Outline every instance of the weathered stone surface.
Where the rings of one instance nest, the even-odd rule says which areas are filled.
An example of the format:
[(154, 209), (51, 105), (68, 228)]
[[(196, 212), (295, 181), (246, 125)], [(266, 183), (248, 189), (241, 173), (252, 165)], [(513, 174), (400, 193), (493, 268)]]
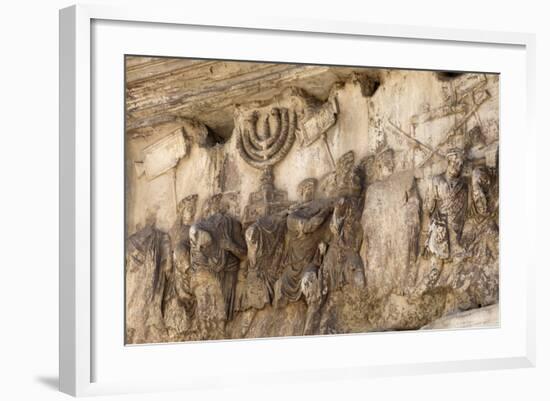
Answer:
[(415, 177), (411, 171), (404, 171), (395, 174), (385, 180), (376, 182), (369, 186), (366, 193), (361, 223), (365, 231), (361, 249), (361, 255), (366, 264), (369, 292), (380, 295), (394, 292), (402, 294), (415, 285), (417, 274), (417, 267), (418, 245), (420, 230), (420, 200), (417, 193)]
[(437, 72), (140, 57), (127, 57), (126, 69), (126, 217), (128, 237), (126, 251), (126, 341), (132, 343), (228, 339), (487, 326), (498, 324), (499, 283), (498, 76), (486, 74), (446, 74)]
[(165, 341), (167, 337), (166, 327), (163, 315), (163, 308), (165, 292), (168, 284), (167, 279), (172, 266), (169, 238), (167, 234), (154, 228), (154, 224), (152, 223), (128, 238), (127, 244), (126, 275), (126, 330), (127, 342), (132, 343), (157, 342)]

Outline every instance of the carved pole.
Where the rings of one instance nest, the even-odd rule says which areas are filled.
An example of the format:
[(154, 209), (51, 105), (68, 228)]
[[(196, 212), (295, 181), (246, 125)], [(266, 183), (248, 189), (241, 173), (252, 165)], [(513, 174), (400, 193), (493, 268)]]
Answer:
[(177, 186), (177, 164), (173, 169), (173, 178), (174, 198), (174, 203), (175, 207), (176, 219), (178, 218), (178, 205)]
[(393, 123), (388, 118), (388, 122), (393, 129), (397, 132), (406, 138), (410, 141), (414, 143), (419, 147), (428, 152), (432, 152), (436, 153), (442, 157), (445, 157), (432, 148), (413, 137), (405, 132), (396, 125)]
[(321, 138), (334, 170), (336, 168), (336, 164), (327, 140), (327, 133), (328, 129), (335, 125), (337, 119), (337, 115), (339, 111), (339, 107), (335, 97), (334, 96), (318, 108), (318, 109), (308, 120), (304, 122), (302, 130), (302, 146), (309, 146)]
[(436, 154), (441, 147), (453, 136), (455, 135), (457, 130), (463, 126), (477, 111), (481, 105), (490, 97), (489, 93), (486, 91), (484, 96), (482, 100), (476, 105), (459, 121), (450, 129), (446, 132), (443, 139), (426, 158), (425, 160), (420, 163), (418, 167), (422, 167), (430, 160), (432, 156)]
[(336, 164), (327, 140), (326, 132), (321, 135), (322, 141), (325, 147), (333, 168), (334, 169), (336, 169)]

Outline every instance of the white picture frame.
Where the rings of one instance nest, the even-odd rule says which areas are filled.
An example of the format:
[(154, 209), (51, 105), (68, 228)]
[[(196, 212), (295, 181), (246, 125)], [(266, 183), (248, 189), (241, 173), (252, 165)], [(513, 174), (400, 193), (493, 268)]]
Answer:
[[(535, 177), (534, 86), (534, 34), (494, 32), (388, 25), (374, 25), (366, 22), (284, 19), (231, 15), (188, 15), (182, 10), (169, 10), (152, 7), (113, 8), (108, 6), (77, 5), (60, 11), (60, 377), (60, 390), (74, 396), (179, 389), (196, 389), (245, 384), (249, 379), (257, 383), (346, 378), (362, 379), (366, 377), (535, 366), (535, 294), (534, 273), (536, 261), (534, 254), (536, 208), (534, 204), (536, 185)], [(120, 327), (102, 313), (104, 300), (113, 301), (115, 311), (123, 310), (123, 304), (117, 305), (121, 291), (115, 284), (105, 286), (104, 275), (94, 273), (103, 256), (96, 253), (105, 220), (111, 216), (118, 233), (124, 212), (120, 196), (115, 194), (111, 205), (100, 198), (106, 189), (98, 159), (116, 169), (124, 131), (120, 129), (121, 114), (109, 130), (122, 135), (112, 146), (106, 146), (107, 139), (96, 140), (94, 133), (115, 121), (102, 119), (97, 102), (103, 89), (92, 86), (103, 79), (102, 66), (110, 60), (100, 52), (104, 50), (115, 58), (124, 53), (125, 43), (141, 41), (129, 50), (160, 44), (158, 51), (167, 56), (183, 56), (172, 52), (177, 44), (157, 39), (170, 37), (186, 27), (201, 40), (200, 50), (208, 54), (209, 34), (219, 32), (247, 40), (261, 34), (264, 40), (304, 40), (329, 41), (336, 37), (343, 44), (353, 41), (384, 41), (384, 46), (395, 46), (404, 41), (411, 46), (435, 45), (441, 52), (441, 61), (430, 61), (429, 52), (420, 62), (404, 52), (377, 65), (385, 67), (452, 69), (452, 60), (444, 59), (450, 52), (472, 51), (477, 55), (489, 48), (510, 58), (501, 88), (501, 129), (502, 201), (501, 262), (505, 268), (502, 275), (501, 326), (496, 329), (443, 332), (403, 333), (211, 342), (189, 345), (175, 344), (126, 348), (119, 333)], [(137, 363), (170, 367), (176, 354), (198, 365), (179, 376), (144, 369), (145, 381), (129, 368)], [(407, 353), (408, 343), (417, 348), (430, 343), (444, 348), (439, 357), (420, 358), (414, 353)], [(498, 66), (498, 56), (491, 61), (467, 60), (455, 69), (493, 64), (494, 68), (477, 70), (503, 73)], [(380, 355), (371, 350), (368, 359), (358, 352), (335, 358), (341, 350), (365, 349), (375, 341)], [(235, 365), (210, 366), (203, 361), (220, 355), (226, 360), (239, 359)], [(296, 366), (286, 370), (280, 351), (298, 354)], [(458, 345), (454, 355), (444, 344), (469, 344), (478, 337), (480, 341), (467, 352)], [(274, 55), (276, 61), (289, 61), (296, 57), (292, 49), (274, 50), (285, 57)], [(122, 162), (108, 185), (119, 186), (123, 170)], [(383, 341), (396, 352), (404, 348), (398, 357), (383, 351)], [(105, 344), (110, 341), (121, 349), (111, 353)], [(274, 358), (269, 369), (261, 364), (262, 358)], [(313, 357), (321, 350), (326, 354), (322, 363)], [(521, 184), (522, 191), (514, 190), (506, 182)], [(114, 366), (113, 371), (103, 374), (106, 363)], [(102, 303), (93, 297), (101, 289)], [(348, 49), (347, 63), (355, 61)], [(510, 155), (513, 150), (515, 164), (512, 169)], [(114, 263), (123, 272), (119, 257)], [(147, 36), (140, 36), (143, 29), (149, 29)], [(522, 133), (520, 140), (511, 131)], [(247, 380), (238, 380), (244, 371)], [(112, 42), (107, 50), (105, 38)], [(108, 79), (120, 80), (120, 74)], [(128, 371), (127, 376), (115, 372)]]

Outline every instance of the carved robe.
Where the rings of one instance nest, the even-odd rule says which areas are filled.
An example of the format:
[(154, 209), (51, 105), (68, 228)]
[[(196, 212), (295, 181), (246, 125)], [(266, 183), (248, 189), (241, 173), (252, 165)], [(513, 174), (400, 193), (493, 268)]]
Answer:
[(190, 245), (189, 230), (190, 226), (178, 222), (172, 228), (170, 232), (170, 238), (172, 243), (173, 255), (173, 262), (168, 281), (167, 299), (165, 305), (164, 313), (165, 323), (169, 332), (177, 336), (181, 336), (185, 330), (189, 328), (191, 318), (193, 317), (195, 304), (193, 295), (190, 286)]
[(190, 242), (189, 233), (190, 225), (182, 224), (176, 224), (171, 231), (172, 246), (174, 261), (173, 265), (174, 285), (176, 293), (181, 299), (187, 299), (189, 296), (189, 289), (188, 276), (190, 265)]
[(286, 222), (285, 218), (274, 216), (267, 216), (261, 218), (247, 229), (247, 243), (249, 251), (248, 268), (246, 283), (246, 293), (244, 309), (252, 308), (261, 309), (267, 304), (271, 304), (274, 297), (274, 286), (281, 273), (281, 260), (283, 255), (286, 227)]
[[(445, 173), (432, 177), (432, 186), (428, 206), (428, 210), (432, 213), (428, 237), (426, 241), (426, 249), (433, 255), (429, 272), (424, 277), (415, 291), (420, 294), (427, 289), (439, 286), (445, 286), (456, 278), (456, 271), (460, 264), (456, 256), (461, 257), (464, 251), (462, 238), (465, 223), (468, 215), (469, 199), (469, 190), (468, 183), (465, 177), (448, 178)], [(445, 270), (443, 264), (447, 264)]]
[(363, 230), (356, 210), (353, 210), (357, 203), (350, 199), (342, 198), (336, 206), (330, 225), (332, 237), (329, 244), (328, 251), (321, 268), (323, 284), (326, 288), (326, 291), (334, 291), (339, 289), (346, 284), (356, 284), (359, 286), (363, 286), (365, 282), (364, 268), (362, 260), (359, 254), (363, 235)]
[(464, 241), (467, 247), (469, 256), (469, 263), (462, 264), (450, 283), (453, 287), (467, 292), (475, 305), (487, 305), (498, 301), (499, 293), (499, 237), (498, 214), (499, 210), (498, 193), (498, 176), (491, 169), (484, 167), (477, 167), (473, 170), (471, 181), (472, 186), (470, 202), (470, 210), (471, 218), (467, 221), (464, 231)]
[(170, 271), (172, 262), (169, 235), (149, 226), (129, 237), (126, 250), (126, 324), (129, 343), (156, 342), (164, 341), (166, 331), (163, 316), (163, 303), (166, 286), (166, 278)]
[(460, 244), (465, 221), (467, 216), (469, 191), (466, 179), (462, 177), (447, 179), (444, 173), (434, 177), (433, 176), (431, 194), (431, 204), (430, 211), (435, 211), (439, 215), (436, 217), (446, 222), (448, 231), (451, 248)]
[(208, 232), (212, 239), (209, 244), (193, 244), (191, 248), (192, 286), (196, 297), (199, 319), (231, 320), (233, 316), (235, 297), (235, 290), (240, 261), (246, 254), (246, 248), (240, 223), (231, 217), (223, 214), (215, 214), (194, 225), (195, 229)]
[(301, 295), (300, 283), (305, 268), (312, 263), (319, 266), (321, 262), (317, 245), (328, 240), (327, 219), (332, 209), (328, 203), (319, 200), (315, 200), (301, 205), (291, 212), (287, 218), (287, 231), (285, 255), (283, 259), (283, 272), (276, 286), (275, 305), (280, 308), (290, 302), (295, 302), (299, 300)]

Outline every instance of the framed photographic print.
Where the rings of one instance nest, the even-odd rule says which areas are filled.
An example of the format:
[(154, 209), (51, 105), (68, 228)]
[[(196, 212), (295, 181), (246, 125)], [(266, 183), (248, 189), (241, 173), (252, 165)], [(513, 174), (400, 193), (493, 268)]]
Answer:
[(290, 382), (299, 373), (300, 380), (420, 373), (529, 366), (534, 365), (533, 231), (535, 211), (530, 202), (535, 190), (532, 120), (534, 39), (531, 35), (313, 21), (164, 14), (150, 10), (76, 6), (60, 11), (60, 180), (61, 184), (60, 339), (60, 390), (75, 395), (216, 387), (247, 382)]

